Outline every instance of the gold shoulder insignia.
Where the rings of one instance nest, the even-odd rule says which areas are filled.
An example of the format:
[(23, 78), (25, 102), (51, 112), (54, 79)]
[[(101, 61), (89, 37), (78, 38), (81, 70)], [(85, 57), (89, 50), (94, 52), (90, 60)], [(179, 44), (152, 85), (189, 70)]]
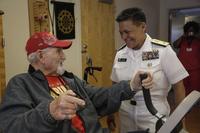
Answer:
[(116, 51), (119, 51), (126, 47), (126, 44), (124, 44)]
[(169, 42), (162, 41), (157, 39), (152, 39), (151, 42), (157, 45), (165, 47), (169, 45)]

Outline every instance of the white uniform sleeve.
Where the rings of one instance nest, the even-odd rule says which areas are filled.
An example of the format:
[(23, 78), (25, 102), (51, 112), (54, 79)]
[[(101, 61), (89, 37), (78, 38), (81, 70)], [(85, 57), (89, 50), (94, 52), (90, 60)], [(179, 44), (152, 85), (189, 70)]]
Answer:
[(173, 50), (172, 49), (170, 45), (165, 48), (161, 57), (161, 63), (163, 70), (165, 73), (167, 77), (169, 82), (172, 84), (174, 84), (183, 79), (189, 75), (187, 71), (185, 69), (180, 61)]

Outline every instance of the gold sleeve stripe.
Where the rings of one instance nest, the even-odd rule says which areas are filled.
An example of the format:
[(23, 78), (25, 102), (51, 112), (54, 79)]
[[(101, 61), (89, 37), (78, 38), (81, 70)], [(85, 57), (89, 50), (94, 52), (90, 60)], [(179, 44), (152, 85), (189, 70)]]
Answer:
[(165, 47), (169, 45), (169, 42), (162, 41), (157, 39), (152, 39), (151, 42), (157, 45), (159, 45)]

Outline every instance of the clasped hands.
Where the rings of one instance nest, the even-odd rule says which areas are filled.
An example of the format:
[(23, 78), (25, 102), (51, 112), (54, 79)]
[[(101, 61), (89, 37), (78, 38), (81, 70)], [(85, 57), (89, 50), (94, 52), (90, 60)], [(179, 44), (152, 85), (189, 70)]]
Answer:
[[(132, 78), (130, 82), (130, 86), (133, 91), (136, 91), (142, 89), (143, 86), (145, 89), (152, 89), (153, 87), (153, 78), (151, 73), (149, 72), (142, 71), (138, 71), (134, 73)], [(147, 78), (146, 78), (141, 81), (140, 75), (142, 74), (147, 74)]]

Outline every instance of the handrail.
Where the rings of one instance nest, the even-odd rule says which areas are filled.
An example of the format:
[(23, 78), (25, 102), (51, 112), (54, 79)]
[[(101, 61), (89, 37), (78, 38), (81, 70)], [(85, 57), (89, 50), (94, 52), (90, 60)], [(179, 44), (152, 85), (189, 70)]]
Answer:
[[(156, 123), (156, 128), (155, 126), (156, 132), (157, 132), (164, 123), (165, 121), (165, 116), (160, 114), (159, 113), (155, 107), (154, 106), (152, 102), (150, 91), (149, 89), (145, 89), (142, 85), (142, 89), (144, 97), (145, 104), (149, 112), (157, 118), (158, 120)], [(141, 81), (147, 78), (147, 74), (145, 73), (146, 74), (141, 74), (140, 77)]]

